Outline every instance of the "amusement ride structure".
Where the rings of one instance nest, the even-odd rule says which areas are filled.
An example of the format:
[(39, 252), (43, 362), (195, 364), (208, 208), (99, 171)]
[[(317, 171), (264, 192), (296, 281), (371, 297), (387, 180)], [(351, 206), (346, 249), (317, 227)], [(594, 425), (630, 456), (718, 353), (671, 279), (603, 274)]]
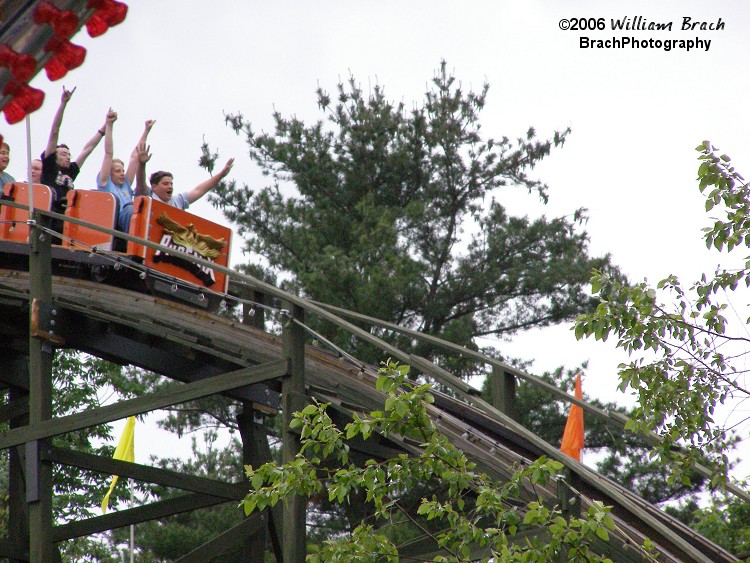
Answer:
[[(128, 234), (114, 230), (113, 202), (91, 201), (83, 189), (70, 192), (65, 215), (51, 212), (45, 185), (6, 184), (0, 214), (0, 383), (7, 399), (0, 407), (0, 420), (9, 428), (0, 435), (0, 449), (8, 451), (8, 537), (0, 539), (0, 556), (12, 561), (59, 561), (59, 544), (68, 540), (223, 503), (240, 503), (250, 487), (246, 482), (222, 482), (135, 463), (100, 457), (52, 445), (52, 437), (217, 394), (237, 402), (244, 463), (255, 466), (271, 459), (265, 416), (281, 413), (282, 461), (291, 461), (299, 451), (299, 437), (289, 426), (290, 417), (313, 399), (328, 403), (339, 423), (383, 407), (384, 395), (375, 389), (377, 369), (349, 356), (346, 350), (311, 344), (323, 340), (305, 321), (316, 316), (382, 350), (384, 354), (411, 366), (423, 377), (440, 384), (429, 412), (436, 426), (484, 472), (503, 483), (517, 466), (545, 456), (561, 461), (566, 470), (553, 485), (521, 492), (520, 502), (540, 497), (571, 515), (582, 514), (597, 500), (611, 507), (616, 530), (595, 545), (596, 552), (622, 563), (646, 560), (636, 547), (649, 537), (663, 562), (733, 562), (732, 555), (623, 487), (564, 454), (518, 423), (514, 393), (519, 380), (540, 386), (560, 400), (577, 405), (621, 431), (627, 421), (621, 414), (603, 411), (535, 377), (482, 354), (398, 326), (303, 299), (228, 268), (228, 231), (214, 231), (208, 222), (144, 198), (136, 201), (137, 211)], [(39, 96), (27, 83), (43, 67), (52, 80), (74, 67), (82, 55), (69, 40), (84, 24), (93, 36), (122, 21), (128, 8), (115, 0), (4, 1), (0, 23), (2, 107), (8, 122), (16, 123), (38, 108)], [(61, 417), (52, 412), (52, 359), (57, 349), (77, 350), (123, 365), (134, 365), (180, 382), (168, 390)], [(71, 522), (57, 523), (53, 516), (53, 467), (74, 467), (184, 490), (178, 497)], [(270, 550), (278, 561), (303, 562), (306, 550), (306, 501), (295, 497), (292, 501), (250, 515), (239, 524), (178, 560), (203, 562), (232, 549), (242, 561), (261, 562)], [(428, 360), (397, 349), (360, 327), (367, 325), (403, 334), (488, 365), (492, 370), (492, 401), (484, 401), (473, 387)], [(361, 459), (382, 459), (419, 452), (418, 442), (392, 435), (350, 445)], [(400, 556), (425, 559), (442, 553), (432, 537), (425, 536), (400, 547)], [(270, 308), (280, 321), (281, 331), (267, 332), (264, 319)], [(242, 319), (220, 313), (228, 301), (242, 304)], [(206, 253), (206, 237), (218, 242), (215, 253)], [(51, 220), (65, 221), (62, 234), (51, 229)], [(518, 538), (536, 534), (543, 538), (544, 530), (531, 528)], [(117, 250), (116, 238), (126, 241), (125, 250)], [(110, 213), (88, 213), (88, 206)]]

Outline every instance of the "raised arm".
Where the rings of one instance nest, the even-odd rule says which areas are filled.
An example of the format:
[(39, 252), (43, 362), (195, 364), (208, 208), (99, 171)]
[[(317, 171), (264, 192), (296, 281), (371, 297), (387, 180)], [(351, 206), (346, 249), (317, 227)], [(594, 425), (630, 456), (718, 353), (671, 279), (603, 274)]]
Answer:
[(147, 120), (145, 123), (145, 128), (138, 142), (132, 152), (126, 173), (126, 177), (130, 183), (132, 185), (140, 165), (139, 160), (139, 148), (141, 145), (146, 146), (148, 134), (155, 123), (155, 120)]
[(76, 89), (75, 87), (68, 92), (63, 85), (63, 92), (61, 96), (61, 101), (53, 119), (47, 146), (44, 152), (45, 156), (49, 156), (55, 152), (57, 148), (59, 136), (59, 132), (61, 125), (66, 105), (71, 98)]
[(234, 159), (230, 158), (220, 172), (204, 182), (200, 184), (188, 193), (189, 204), (191, 204), (205, 195), (209, 191), (215, 188), (219, 183), (230, 171), (233, 165)]
[[(114, 123), (117, 119), (117, 113), (110, 108), (108, 111), (105, 122), (104, 149), (104, 155), (101, 168), (97, 178), (98, 186), (102, 187), (106, 186), (110, 178), (113, 159), (113, 127)], [(100, 130), (96, 133), (99, 134)]]
[(106, 119), (105, 124), (98, 130), (86, 144), (81, 151), (81, 152), (75, 160), (75, 161), (79, 168), (81, 168), (88, 157), (91, 153), (96, 147), (100, 141), (106, 134)]
[(135, 195), (150, 195), (150, 185), (147, 181), (146, 176), (146, 164), (150, 159), (152, 155), (149, 152), (151, 146), (146, 146), (145, 141), (136, 146), (136, 152), (138, 164), (136, 178)]

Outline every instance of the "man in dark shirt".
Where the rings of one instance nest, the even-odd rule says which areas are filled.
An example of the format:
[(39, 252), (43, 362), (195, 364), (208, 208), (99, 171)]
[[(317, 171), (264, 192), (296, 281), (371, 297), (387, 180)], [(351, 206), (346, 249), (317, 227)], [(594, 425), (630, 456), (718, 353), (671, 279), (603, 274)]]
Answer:
[[(75, 161), (71, 162), (71, 152), (67, 145), (58, 144), (59, 132), (65, 108), (75, 90), (68, 91), (63, 87), (60, 105), (53, 119), (48, 144), (42, 155), (42, 168), (41, 183), (47, 185), (54, 191), (53, 198), (52, 210), (59, 213), (64, 213), (67, 192), (74, 187), (74, 181), (85, 161), (104, 136), (104, 128), (99, 129), (92, 138), (88, 141)], [(54, 231), (62, 232), (62, 223), (56, 220), (53, 224)]]

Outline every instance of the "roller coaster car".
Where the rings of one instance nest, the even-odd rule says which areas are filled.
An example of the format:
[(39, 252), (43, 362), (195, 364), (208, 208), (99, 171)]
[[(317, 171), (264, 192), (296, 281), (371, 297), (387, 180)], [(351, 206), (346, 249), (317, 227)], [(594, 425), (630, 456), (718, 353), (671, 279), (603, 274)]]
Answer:
[[(174, 251), (176, 255), (118, 238), (94, 229), (65, 221), (61, 245), (54, 244), (52, 250), (54, 272), (58, 274), (75, 276), (88, 275), (97, 281), (153, 292), (208, 309), (215, 309), (222, 299), (213, 292), (226, 293), (229, 281), (225, 274), (183, 259), (180, 254), (202, 258), (228, 268), (232, 233), (230, 229), (149, 197), (139, 196), (134, 199), (129, 234), (164, 246)], [(4, 263), (20, 269), (27, 268), (29, 234), (28, 211), (4, 205), (0, 209), (0, 250)], [(113, 230), (117, 215), (117, 201), (111, 193), (93, 190), (72, 190), (68, 193), (65, 215)], [(29, 205), (29, 185), (21, 183), (5, 184), (4, 197), (22, 205)], [(52, 192), (47, 186), (36, 183), (33, 187), (34, 208), (51, 210)]]
[[(28, 211), (21, 209), (3, 205), (0, 209), (0, 240), (28, 244), (29, 240)], [(28, 207), (30, 198), (27, 184), (17, 183), (9, 183), (4, 186), (3, 199), (10, 200)], [(49, 187), (36, 183), (33, 187), (34, 208), (50, 210), (52, 201), (52, 193)]]

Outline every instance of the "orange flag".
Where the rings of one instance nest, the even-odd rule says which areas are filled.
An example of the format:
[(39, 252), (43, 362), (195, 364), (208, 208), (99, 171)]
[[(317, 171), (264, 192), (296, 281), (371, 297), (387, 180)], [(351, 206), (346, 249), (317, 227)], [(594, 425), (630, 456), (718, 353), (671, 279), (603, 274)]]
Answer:
[[(580, 451), (584, 446), (584, 428), (583, 411), (581, 407), (574, 404), (571, 407), (563, 435), (560, 448), (562, 452), (580, 461)], [(575, 397), (582, 400), (581, 379), (580, 371), (576, 378), (575, 389)]]

